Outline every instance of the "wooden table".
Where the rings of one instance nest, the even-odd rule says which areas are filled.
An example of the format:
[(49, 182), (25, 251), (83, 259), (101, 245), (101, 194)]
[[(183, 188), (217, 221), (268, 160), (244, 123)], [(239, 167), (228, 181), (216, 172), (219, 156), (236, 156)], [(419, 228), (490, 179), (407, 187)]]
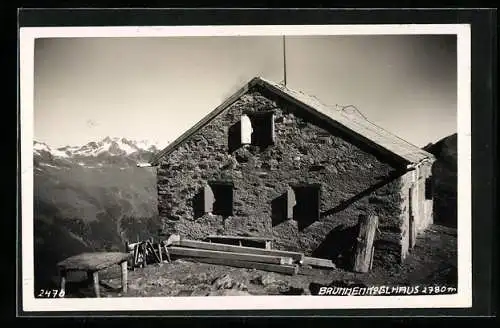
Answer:
[(89, 280), (92, 279), (96, 297), (100, 297), (99, 282), (98, 272), (114, 265), (121, 265), (122, 292), (127, 292), (127, 275), (128, 271), (127, 264), (127, 260), (130, 254), (117, 252), (95, 252), (93, 253), (84, 253), (70, 257), (62, 261), (57, 265), (59, 269), (61, 281), (61, 290), (65, 292), (66, 279), (68, 271), (86, 271)]

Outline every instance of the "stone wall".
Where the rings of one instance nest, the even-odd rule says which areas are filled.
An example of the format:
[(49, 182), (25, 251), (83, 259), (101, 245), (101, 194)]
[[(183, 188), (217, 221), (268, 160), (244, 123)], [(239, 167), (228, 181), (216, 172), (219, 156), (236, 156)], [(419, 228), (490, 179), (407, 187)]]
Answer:
[[(371, 152), (339, 132), (298, 111), (293, 105), (254, 89), (243, 96), (225, 111), (183, 143), (161, 161), (157, 172), (158, 176), (159, 212), (168, 233), (178, 233), (188, 238), (201, 239), (211, 234), (274, 236), (273, 248), (300, 251), (310, 255), (332, 258), (340, 263), (354, 243), (357, 232), (354, 227), (360, 214), (371, 213), (379, 215), (380, 220), (381, 240), (385, 242), (375, 251), (375, 262), (380, 263), (399, 259), (401, 247), (400, 229), (401, 225), (401, 174), (385, 159)], [(275, 144), (262, 149), (252, 145), (245, 145), (232, 152), (228, 151), (228, 133), (245, 111), (262, 111), (273, 110), (275, 114)], [(320, 219), (301, 227), (296, 220), (283, 218), (280, 204), (290, 184), (309, 184), (320, 183)], [(210, 180), (231, 181), (234, 185), (234, 211), (232, 216), (226, 217), (207, 214), (197, 217), (193, 204), (205, 184)]]

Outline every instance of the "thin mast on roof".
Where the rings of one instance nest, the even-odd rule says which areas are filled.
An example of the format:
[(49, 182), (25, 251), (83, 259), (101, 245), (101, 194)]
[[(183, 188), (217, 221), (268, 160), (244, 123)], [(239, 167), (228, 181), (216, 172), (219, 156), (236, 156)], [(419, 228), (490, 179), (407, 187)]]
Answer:
[(284, 85), (285, 87), (287, 83), (286, 70), (286, 56), (285, 39), (285, 35), (283, 35), (283, 65), (284, 73)]

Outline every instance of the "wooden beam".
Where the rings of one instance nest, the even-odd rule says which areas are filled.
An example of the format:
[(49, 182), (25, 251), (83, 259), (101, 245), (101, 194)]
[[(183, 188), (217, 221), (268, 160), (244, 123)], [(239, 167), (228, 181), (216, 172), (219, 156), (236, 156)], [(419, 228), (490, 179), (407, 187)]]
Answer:
[(274, 239), (272, 238), (252, 236), (239, 236), (219, 235), (210, 235), (206, 238), (213, 240), (218, 240), (216, 239), (223, 240), (232, 240), (236, 241), (239, 240), (258, 241), (264, 242)]
[(168, 247), (170, 255), (193, 257), (215, 258), (233, 260), (249, 261), (265, 263), (278, 264), (284, 264), (289, 265), (293, 264), (293, 259), (289, 257), (274, 256), (266, 255), (257, 255), (245, 253), (223, 252), (224, 251), (205, 250), (179, 247), (173, 246)]
[(366, 272), (370, 271), (372, 260), (372, 255), (374, 251), (373, 245), (378, 224), (378, 217), (373, 215), (367, 216), (361, 215), (359, 219), (359, 234), (357, 240), (357, 245), (355, 254), (354, 261), (353, 271), (366, 273)]
[(266, 263), (247, 261), (230, 259), (218, 258), (185, 258), (188, 260), (205, 263), (221, 265), (244, 268), (250, 268), (260, 270), (280, 273), (290, 275), (296, 275), (299, 269), (297, 265), (283, 265)]
[(191, 240), (180, 240), (174, 243), (174, 245), (178, 246), (194, 248), (200, 249), (220, 251), (238, 253), (261, 255), (277, 256), (284, 257), (290, 257), (295, 261), (301, 263), (304, 258), (304, 254), (295, 252), (276, 250), (265, 249), (253, 247), (239, 246), (222, 244), (199, 241)]
[(335, 269), (336, 267), (331, 260), (319, 258), (309, 257), (304, 257), (303, 264), (304, 265), (309, 265), (315, 267), (328, 268)]

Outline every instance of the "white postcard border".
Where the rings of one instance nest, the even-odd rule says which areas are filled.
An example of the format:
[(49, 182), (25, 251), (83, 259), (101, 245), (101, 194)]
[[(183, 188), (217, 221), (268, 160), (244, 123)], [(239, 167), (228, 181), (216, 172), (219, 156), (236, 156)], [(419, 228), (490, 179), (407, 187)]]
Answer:
[[(18, 277), (22, 283), (22, 311), (115, 311), (232, 310), (297, 309), (362, 309), (393, 308), (464, 308), (472, 306), (471, 190), (471, 87), (470, 83), (471, 57), (470, 25), (464, 24), (445, 24), (413, 25), (297, 25), (229, 26), (113, 27), (38, 27), (20, 28), (19, 33), (21, 156), (21, 183), (22, 235), (22, 255), (18, 261), (22, 261), (22, 277)], [(35, 299), (34, 294), (33, 213), (33, 151), (34, 119), (33, 111), (34, 95), (34, 42), (36, 38), (127, 37), (162, 37), (213, 36), (302, 35), (394, 35), (397, 34), (457, 34), (457, 77), (458, 195), (457, 243), (458, 247), (458, 293), (453, 295), (412, 296), (230, 296), (180, 297), (157, 297), (143, 298), (137, 297), (70, 299)]]

